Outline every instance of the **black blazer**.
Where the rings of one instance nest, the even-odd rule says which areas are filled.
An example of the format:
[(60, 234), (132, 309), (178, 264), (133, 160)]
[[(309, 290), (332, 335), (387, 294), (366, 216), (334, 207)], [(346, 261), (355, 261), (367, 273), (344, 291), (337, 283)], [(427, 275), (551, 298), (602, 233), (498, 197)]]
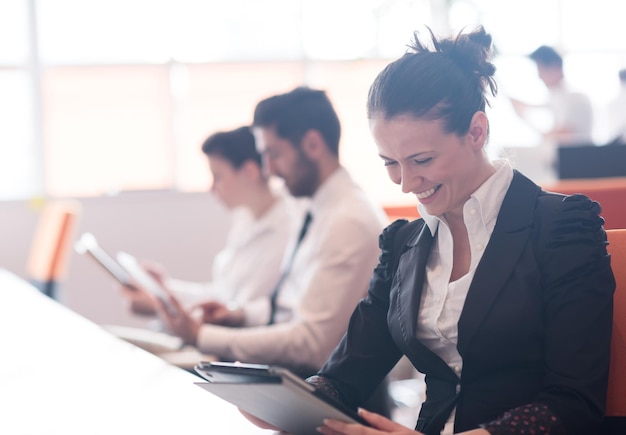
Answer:
[(360, 302), (351, 319), (348, 331), (319, 374), (330, 381), (349, 405), (355, 406), (363, 402), (404, 353), (426, 378), (427, 398), (422, 406), (416, 429), (427, 434), (439, 434), (451, 412), (456, 407), (455, 432), (473, 429), (500, 417), (505, 411), (530, 403), (546, 404), (557, 416), (569, 434), (592, 434), (596, 432), (604, 414), (609, 362), (613, 294), (615, 287), (599, 205), (581, 195), (566, 196), (544, 191), (517, 171), (505, 197), (489, 243), (475, 273), (458, 324), (458, 350), (463, 359), (463, 369), (460, 379), (447, 364), (416, 339), (417, 319), (426, 265), (433, 239), (422, 218), (406, 224), (394, 223), (381, 234), (382, 253), (365, 299)]

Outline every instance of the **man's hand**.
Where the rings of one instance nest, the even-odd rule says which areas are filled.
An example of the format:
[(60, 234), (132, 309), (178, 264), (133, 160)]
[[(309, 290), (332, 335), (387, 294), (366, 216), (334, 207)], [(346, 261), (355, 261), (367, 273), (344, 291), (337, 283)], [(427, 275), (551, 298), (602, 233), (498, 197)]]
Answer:
[(243, 310), (239, 308), (234, 308), (217, 301), (209, 301), (196, 305), (196, 308), (202, 309), (202, 319), (204, 323), (216, 324), (225, 326), (238, 327), (243, 325), (245, 320), (245, 314)]

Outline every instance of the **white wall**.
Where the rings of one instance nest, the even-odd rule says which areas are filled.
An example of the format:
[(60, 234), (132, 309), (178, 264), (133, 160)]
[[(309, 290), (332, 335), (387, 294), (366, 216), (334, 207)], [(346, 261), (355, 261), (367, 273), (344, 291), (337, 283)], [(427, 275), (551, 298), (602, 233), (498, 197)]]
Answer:
[[(224, 243), (229, 224), (228, 212), (206, 193), (150, 192), (132, 192), (115, 196), (81, 199), (82, 213), (77, 226), (76, 236), (87, 230), (95, 235), (103, 248), (112, 253), (123, 249), (141, 258), (153, 260), (163, 264), (173, 276), (184, 279), (204, 281), (210, 279), (212, 259)], [(97, 323), (136, 326), (146, 326), (148, 320), (129, 314), (114, 290), (112, 279), (90, 258), (79, 255), (72, 251), (66, 279), (61, 285), (59, 298), (62, 303)], [(35, 203), (23, 201), (0, 202), (0, 267), (27, 279), (26, 266), (33, 235), (38, 221), (40, 207)]]

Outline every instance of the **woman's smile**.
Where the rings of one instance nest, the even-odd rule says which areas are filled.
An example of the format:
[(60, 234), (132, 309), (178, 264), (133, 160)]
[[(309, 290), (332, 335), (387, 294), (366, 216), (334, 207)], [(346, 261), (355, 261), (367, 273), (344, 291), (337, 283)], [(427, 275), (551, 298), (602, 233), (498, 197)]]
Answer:
[(425, 191), (417, 193), (416, 194), (417, 199), (421, 201), (428, 199), (434, 195), (439, 189), (442, 185), (440, 184), (438, 185)]

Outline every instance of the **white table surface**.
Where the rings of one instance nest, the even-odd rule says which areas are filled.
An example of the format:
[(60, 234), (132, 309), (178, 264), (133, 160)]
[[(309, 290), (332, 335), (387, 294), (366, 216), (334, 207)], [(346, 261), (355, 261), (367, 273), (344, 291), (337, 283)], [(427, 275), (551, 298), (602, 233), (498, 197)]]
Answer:
[(43, 295), (34, 288), (10, 272), (0, 269), (0, 404), (0, 435), (48, 435), (201, 434), (238, 435), (271, 434), (275, 432), (260, 429), (248, 422), (234, 406), (194, 385), (201, 378), (169, 364), (160, 358), (114, 336), (102, 328)]

